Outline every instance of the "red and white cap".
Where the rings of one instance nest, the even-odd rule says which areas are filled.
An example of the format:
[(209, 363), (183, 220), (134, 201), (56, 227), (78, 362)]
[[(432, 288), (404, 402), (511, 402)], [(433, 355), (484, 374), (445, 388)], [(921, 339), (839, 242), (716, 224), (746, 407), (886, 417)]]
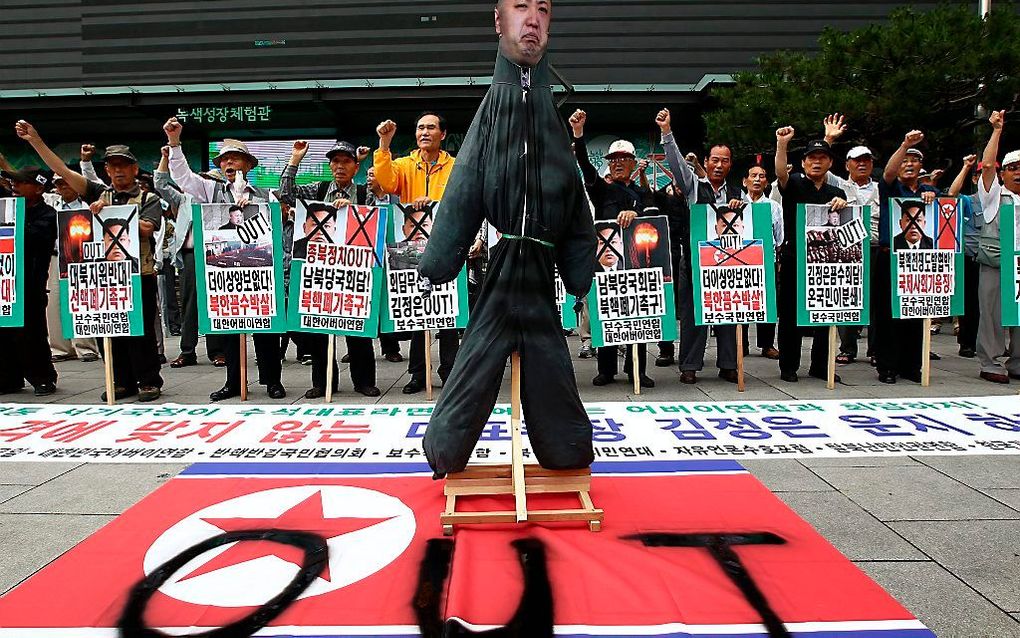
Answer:
[(612, 143), (604, 156), (604, 160), (619, 155), (627, 155), (631, 157), (636, 157), (635, 148), (633, 144), (625, 140), (620, 139)]

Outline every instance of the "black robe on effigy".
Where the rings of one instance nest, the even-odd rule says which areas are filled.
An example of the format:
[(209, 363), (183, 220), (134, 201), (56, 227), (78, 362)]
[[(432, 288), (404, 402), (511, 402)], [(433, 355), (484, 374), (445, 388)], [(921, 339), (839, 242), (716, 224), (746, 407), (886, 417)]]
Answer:
[(588, 467), (593, 460), (592, 426), (580, 398), (555, 299), (554, 265), (570, 294), (583, 299), (591, 285), (595, 266), (596, 236), (567, 130), (554, 104), (547, 57), (528, 70), (498, 54), (492, 84), (472, 121), (438, 209), (429, 243), (418, 271), (435, 285), (451, 281), (458, 275), (484, 218), (503, 235), (491, 252), (487, 273), (453, 369), (431, 417), (424, 440), (424, 452), (437, 477), (464, 469), (496, 402), (508, 357), (515, 350), (520, 352), (523, 412), (532, 449), (543, 468), (572, 469)]

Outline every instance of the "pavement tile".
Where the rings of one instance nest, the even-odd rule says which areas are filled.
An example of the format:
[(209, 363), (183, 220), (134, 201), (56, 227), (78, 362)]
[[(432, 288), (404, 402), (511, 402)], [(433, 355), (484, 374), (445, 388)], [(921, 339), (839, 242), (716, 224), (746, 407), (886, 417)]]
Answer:
[(945, 569), (932, 562), (860, 562), (856, 564), (941, 638), (974, 638), (979, 636), (1001, 638), (1020, 638), (1020, 623), (961, 582)]
[(1017, 512), (970, 488), (930, 468), (922, 466), (910, 467), (887, 466), (883, 467), (816, 467), (812, 470), (862, 507), (883, 521), (900, 520), (966, 520), (976, 518), (1019, 518)]
[(1020, 488), (1020, 459), (1014, 455), (986, 455), (979, 458), (965, 456), (927, 456), (917, 457), (919, 462), (934, 468), (973, 488)]
[(28, 492), (0, 504), (0, 513), (67, 514), (118, 514), (141, 499), (185, 467), (179, 464), (93, 464), (78, 468)]
[(5, 462), (0, 462), (0, 485), (39, 485), (56, 477), (83, 465), (82, 463), (70, 462)]
[(1020, 612), (1020, 540), (1020, 521), (981, 520), (975, 521), (924, 522), (919, 521), (890, 523), (891, 527), (933, 559), (1001, 608), (1013, 612)]
[(1016, 510), (1020, 511), (1020, 489), (984, 489), (980, 491)]
[(0, 547), (4, 548), (3, 567), (0, 571), (0, 593), (4, 593), (58, 557), (107, 523), (113, 520), (112, 516), (38, 514), (0, 514)]
[(0, 485), (0, 504), (15, 497), (31, 489), (34, 486), (24, 485)]
[(830, 491), (835, 489), (795, 459), (781, 459), (767, 460), (754, 460), (740, 461), (741, 464), (773, 492), (806, 491)]
[(777, 495), (810, 524), (841, 552), (851, 560), (926, 560), (927, 557), (870, 514), (846, 497), (836, 492), (786, 492)]

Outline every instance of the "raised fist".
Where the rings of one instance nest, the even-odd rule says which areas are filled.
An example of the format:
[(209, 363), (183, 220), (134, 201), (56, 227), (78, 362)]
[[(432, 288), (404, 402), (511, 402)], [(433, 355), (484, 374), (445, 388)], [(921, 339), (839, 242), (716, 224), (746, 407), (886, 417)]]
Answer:
[(776, 134), (777, 141), (784, 143), (789, 143), (793, 138), (795, 134), (795, 129), (791, 126), (785, 126), (777, 129)]
[(924, 138), (924, 134), (919, 130), (912, 130), (905, 135), (903, 145), (907, 147), (912, 147), (922, 142)]
[(395, 122), (391, 120), (386, 120), (378, 125), (376, 130), (380, 140), (380, 148), (388, 148), (397, 130), (397, 126)]
[(27, 142), (37, 141), (41, 139), (37, 131), (33, 125), (24, 120), (19, 120), (15, 126), (15, 130), (18, 137)]
[(583, 137), (583, 132), (587, 117), (585, 111), (578, 109), (569, 117), (569, 123), (572, 129), (574, 137), (577, 138)]
[(183, 127), (176, 117), (170, 117), (164, 125), (163, 129), (171, 146), (175, 146), (180, 144), (180, 139)]
[(80, 150), (80, 160), (84, 162), (91, 161), (94, 156), (96, 151), (96, 147), (91, 144), (82, 144)]
[(663, 135), (667, 134), (671, 132), (671, 118), (670, 111), (665, 108), (660, 110), (656, 116), (655, 121)]
[(307, 141), (303, 140), (298, 140), (293, 143), (292, 154), (291, 159), (300, 162), (304, 158), (308, 151), (309, 145)]
[(989, 117), (989, 121), (994, 129), (1001, 129), (1004, 123), (1005, 110), (998, 111), (992, 111)]

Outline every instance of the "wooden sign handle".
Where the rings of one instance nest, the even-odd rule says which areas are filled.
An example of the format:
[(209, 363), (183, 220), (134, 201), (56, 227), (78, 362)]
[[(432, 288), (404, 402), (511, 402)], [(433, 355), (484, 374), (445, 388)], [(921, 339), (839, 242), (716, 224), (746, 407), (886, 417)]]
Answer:
[(240, 374), (240, 398), (242, 402), (247, 401), (247, 335), (243, 333), (239, 335), (240, 342), (239, 344)]
[(424, 330), (425, 348), (425, 372), (426, 396), (428, 401), (433, 401), (432, 371), (432, 359), (431, 355), (432, 339), (432, 335), (431, 330)]
[(332, 402), (334, 378), (335, 344), (335, 335), (331, 334), (328, 337), (327, 356), (326, 361), (327, 365), (326, 372), (326, 378), (325, 399), (328, 404)]
[(113, 368), (112, 343), (111, 337), (103, 337), (104, 357), (105, 382), (107, 399), (106, 404), (112, 406), (115, 402), (115, 388)]
[(931, 367), (930, 360), (931, 338), (931, 326), (932, 322), (931, 318), (923, 318), (923, 336), (922, 340), (921, 383), (922, 387), (929, 387), (930, 383), (930, 375)]
[(828, 333), (828, 348), (827, 371), (827, 381), (826, 385), (827, 389), (832, 390), (835, 388), (835, 378), (837, 339), (838, 331), (836, 325), (830, 325)]
[(639, 362), (639, 345), (635, 343), (631, 344), (632, 364), (632, 374), (634, 390), (634, 395), (640, 395), (641, 393), (640, 377), (639, 370), (640, 369)]
[(744, 328), (742, 324), (737, 324), (735, 340), (736, 340), (737, 364), (737, 386), (738, 392), (745, 392), (744, 367), (743, 338)]

